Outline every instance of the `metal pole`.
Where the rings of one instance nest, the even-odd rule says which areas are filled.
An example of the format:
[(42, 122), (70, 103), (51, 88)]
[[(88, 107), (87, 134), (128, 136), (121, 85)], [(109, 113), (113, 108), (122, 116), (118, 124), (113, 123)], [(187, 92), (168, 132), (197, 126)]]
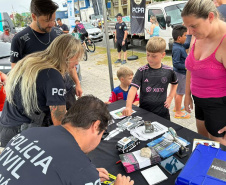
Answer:
[(99, 3), (98, 0), (96, 1), (97, 5), (98, 13), (100, 15)]
[(78, 1), (78, 7), (80, 19), (80, 21), (82, 21), (80, 9), (79, 0)]
[(109, 73), (110, 83), (111, 90), (112, 92), (114, 88), (113, 77), (112, 68), (111, 57), (109, 43), (108, 27), (108, 25), (106, 11), (106, 7), (105, 0), (103, 0), (103, 10), (104, 26), (105, 38), (107, 50), (108, 64), (109, 69)]
[[(98, 10), (98, 14), (101, 15), (100, 13), (99, 2), (99, 0), (96, 0)], [(101, 16), (100, 17), (100, 23), (102, 30), (103, 33), (103, 24), (102, 23)], [(106, 0), (104, 0), (104, 1), (105, 1)]]

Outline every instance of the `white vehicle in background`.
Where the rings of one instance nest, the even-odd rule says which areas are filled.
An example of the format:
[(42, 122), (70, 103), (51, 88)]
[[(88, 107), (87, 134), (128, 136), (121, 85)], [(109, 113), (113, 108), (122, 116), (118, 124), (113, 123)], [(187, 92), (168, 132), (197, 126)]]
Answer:
[(0, 40), (0, 71), (6, 74), (11, 70), (10, 55), (11, 43), (5, 42), (1, 42)]
[(21, 31), (27, 27), (17, 27), (15, 28), (16, 32), (17, 33)]
[[(182, 21), (181, 13), (187, 1), (173, 1), (171, 2), (165, 2), (153, 4), (146, 7), (145, 20), (145, 26), (143, 26), (147, 29), (150, 29), (151, 25), (150, 20), (150, 16), (154, 15), (157, 19), (160, 27), (160, 31), (159, 33), (160, 37), (164, 38), (165, 39), (167, 44), (166, 49), (171, 51), (173, 42), (172, 34), (173, 26), (183, 24), (183, 19)], [(145, 30), (145, 38), (147, 41), (150, 37), (150, 36)]]
[(89, 21), (93, 26), (97, 27), (100, 25), (98, 23), (101, 21), (103, 21), (103, 16), (101, 15), (96, 15), (92, 14), (91, 16), (90, 14), (90, 20)]
[[(172, 34), (173, 26), (178, 25), (183, 23), (182, 16), (181, 18), (181, 13), (187, 1), (170, 1), (172, 2), (166, 1), (168, 2), (159, 2), (150, 4), (146, 6), (145, 15), (145, 23), (144, 28), (150, 30), (151, 25), (150, 21), (150, 17), (152, 16), (156, 16), (158, 22), (160, 27), (160, 31), (159, 33), (160, 37), (164, 38), (166, 42), (167, 46), (166, 45), (166, 50), (171, 50), (172, 48), (173, 41)], [(128, 30), (128, 35), (127, 39), (130, 44), (137, 46), (145, 46), (150, 36), (145, 30), (144, 33), (136, 34), (131, 35), (130, 16), (125, 16), (127, 17), (123, 17), (123, 21), (127, 24)], [(110, 31), (109, 38), (115, 37), (114, 36), (116, 20), (115, 18), (113, 22), (108, 22), (108, 27)]]
[(90, 40), (91, 38), (94, 42), (98, 41), (102, 41), (103, 39), (103, 32), (98, 28), (94, 27), (91, 23), (84, 22), (81, 24), (83, 24), (85, 28), (88, 33)]

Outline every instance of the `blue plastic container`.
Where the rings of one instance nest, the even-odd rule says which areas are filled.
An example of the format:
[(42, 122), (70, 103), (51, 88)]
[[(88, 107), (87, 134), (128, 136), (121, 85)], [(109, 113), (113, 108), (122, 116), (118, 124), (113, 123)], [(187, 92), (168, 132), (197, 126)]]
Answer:
[(185, 166), (179, 175), (176, 180), (175, 185), (226, 185), (226, 152), (221, 150), (222, 149), (217, 149), (210, 146), (206, 146), (199, 144), (193, 152), (186, 164)]

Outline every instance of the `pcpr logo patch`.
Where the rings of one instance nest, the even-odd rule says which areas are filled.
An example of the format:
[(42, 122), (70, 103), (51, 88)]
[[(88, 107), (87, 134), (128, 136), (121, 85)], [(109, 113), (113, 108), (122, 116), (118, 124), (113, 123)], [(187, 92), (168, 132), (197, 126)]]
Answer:
[(66, 93), (66, 89), (62, 89), (52, 88), (52, 95), (55, 96), (53, 95), (58, 94), (60, 96), (64, 96)]

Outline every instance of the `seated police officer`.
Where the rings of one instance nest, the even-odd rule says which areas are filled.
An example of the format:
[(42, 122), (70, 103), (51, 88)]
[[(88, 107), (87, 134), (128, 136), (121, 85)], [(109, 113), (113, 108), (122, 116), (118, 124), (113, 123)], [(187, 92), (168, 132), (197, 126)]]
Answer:
[(51, 122), (55, 125), (60, 125), (63, 118), (66, 112), (66, 102), (65, 97), (66, 91), (63, 77), (65, 73), (75, 67), (82, 56), (84, 51), (79, 41), (71, 35), (64, 34), (56, 38), (46, 50), (28, 55), (18, 62), (18, 63), (11, 71), (7, 79), (5, 89), (7, 98), (4, 105), (0, 121), (0, 136), (1, 146), (5, 147), (9, 140), (22, 130), (28, 127), (45, 126), (49, 126)]
[[(92, 185), (101, 185), (101, 182), (109, 179), (107, 170), (103, 168), (96, 168), (91, 162), (86, 154), (95, 149), (99, 143), (104, 132), (108, 125), (108, 122), (111, 118), (106, 106), (102, 101), (95, 97), (91, 96), (85, 96), (78, 99), (66, 114), (62, 122), (62, 126), (32, 128), (21, 133), (14, 137), (8, 144), (0, 156), (0, 171), (2, 183), (10, 179), (10, 185)], [(132, 185), (135, 183), (128, 177), (118, 175), (114, 185)]]

